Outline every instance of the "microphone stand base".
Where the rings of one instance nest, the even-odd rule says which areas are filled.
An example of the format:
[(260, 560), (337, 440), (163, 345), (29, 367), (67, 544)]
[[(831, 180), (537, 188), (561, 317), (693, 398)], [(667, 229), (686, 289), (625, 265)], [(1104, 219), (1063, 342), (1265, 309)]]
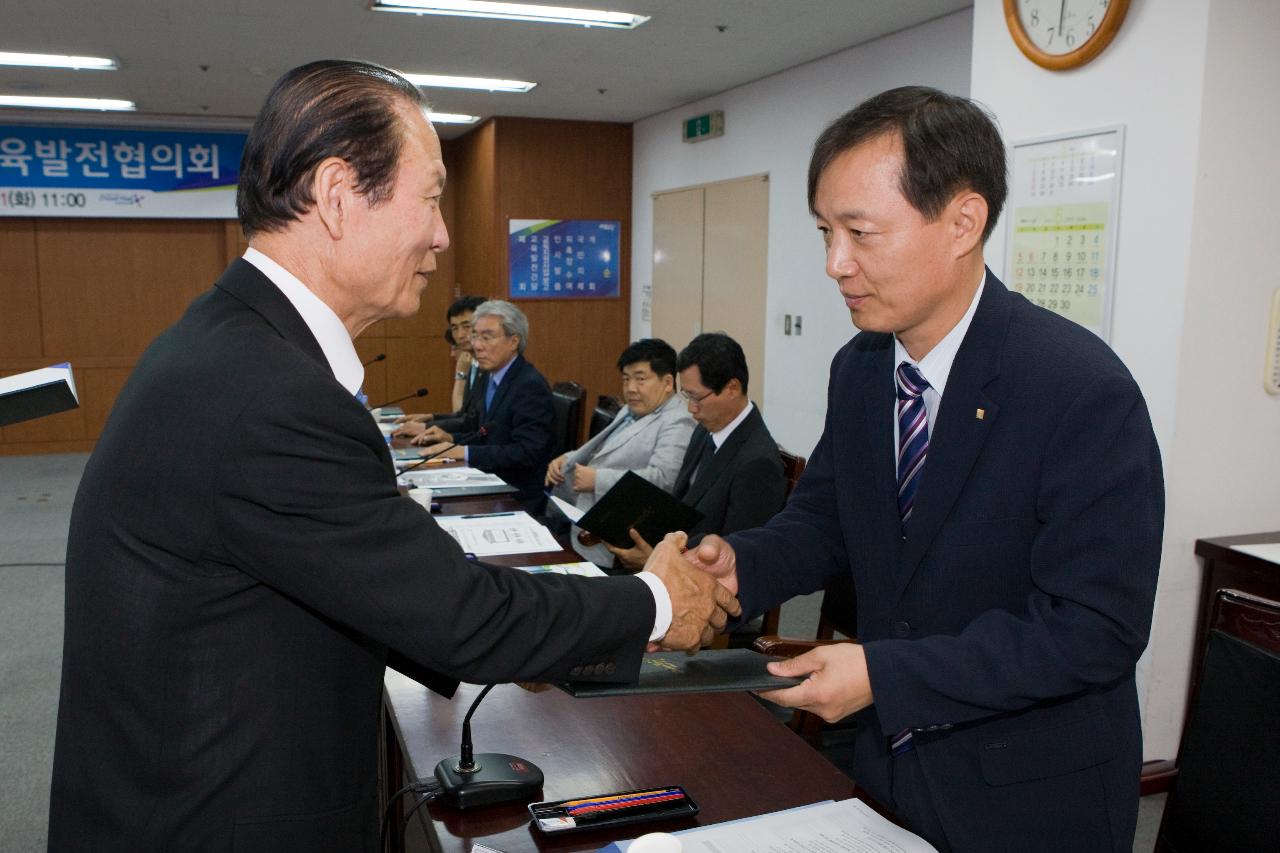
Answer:
[(461, 810), (510, 801), (533, 799), (541, 791), (544, 779), (542, 771), (531, 762), (513, 755), (490, 753), (481, 753), (474, 756), (475, 769), (468, 772), (458, 771), (459, 758), (455, 757), (443, 759), (436, 767), (434, 773), (441, 786), (440, 800), (455, 808)]

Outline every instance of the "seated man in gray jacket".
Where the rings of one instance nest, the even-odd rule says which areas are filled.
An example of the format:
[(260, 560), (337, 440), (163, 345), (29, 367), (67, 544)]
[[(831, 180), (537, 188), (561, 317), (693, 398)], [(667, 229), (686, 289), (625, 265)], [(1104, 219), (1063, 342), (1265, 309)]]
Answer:
[[(579, 448), (553, 459), (547, 468), (546, 485), (554, 487), (552, 493), (584, 510), (590, 509), (627, 471), (631, 471), (669, 492), (673, 487), (694, 426), (693, 420), (675, 392), (676, 352), (666, 342), (656, 339), (643, 339), (631, 344), (619, 358), (617, 364), (622, 376), (623, 395), (626, 405), (606, 428)], [(576, 527), (571, 537), (574, 547), (583, 557), (606, 567), (613, 566), (614, 558), (603, 544), (585, 545), (580, 542)]]

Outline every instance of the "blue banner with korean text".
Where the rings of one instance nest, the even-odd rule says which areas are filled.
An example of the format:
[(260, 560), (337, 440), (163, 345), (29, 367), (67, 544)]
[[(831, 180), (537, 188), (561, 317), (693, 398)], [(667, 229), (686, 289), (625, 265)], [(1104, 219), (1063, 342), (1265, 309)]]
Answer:
[(620, 294), (620, 222), (592, 220), (549, 220), (511, 219), (509, 223), (509, 297), (515, 299), (548, 298), (618, 298)]
[(124, 130), (120, 129), (0, 125), (0, 216), (196, 218), (234, 218), (239, 165), (247, 133)]

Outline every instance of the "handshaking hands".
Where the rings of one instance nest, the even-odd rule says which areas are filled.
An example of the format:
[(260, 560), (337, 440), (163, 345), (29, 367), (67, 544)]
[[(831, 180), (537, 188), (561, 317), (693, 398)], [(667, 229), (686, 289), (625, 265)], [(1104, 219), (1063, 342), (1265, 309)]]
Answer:
[(723, 631), (729, 617), (741, 615), (741, 608), (734, 594), (708, 571), (701, 571), (682, 553), (688, 536), (683, 532), (669, 533), (654, 549), (645, 565), (645, 570), (657, 576), (665, 586), (672, 604), (672, 620), (667, 632), (657, 644), (658, 649), (694, 651), (710, 642), (717, 632)]

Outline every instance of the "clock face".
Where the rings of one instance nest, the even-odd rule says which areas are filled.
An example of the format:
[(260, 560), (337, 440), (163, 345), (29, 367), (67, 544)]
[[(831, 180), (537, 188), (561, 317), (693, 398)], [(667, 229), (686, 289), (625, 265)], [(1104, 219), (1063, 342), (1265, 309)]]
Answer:
[(1044, 53), (1054, 57), (1069, 54), (1080, 49), (1098, 33), (1113, 6), (1118, 5), (1112, 0), (1017, 0), (1017, 16), (1026, 35), (1035, 47)]

